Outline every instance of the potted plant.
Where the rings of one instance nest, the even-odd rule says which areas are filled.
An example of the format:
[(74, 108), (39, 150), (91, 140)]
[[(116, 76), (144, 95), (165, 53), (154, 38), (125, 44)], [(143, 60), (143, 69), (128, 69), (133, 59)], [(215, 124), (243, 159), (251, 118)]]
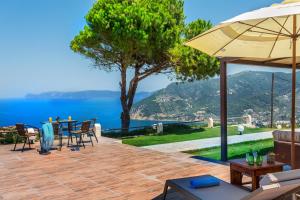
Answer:
[(270, 164), (274, 164), (275, 162), (275, 158), (276, 154), (273, 152), (269, 152), (267, 155), (267, 163)]

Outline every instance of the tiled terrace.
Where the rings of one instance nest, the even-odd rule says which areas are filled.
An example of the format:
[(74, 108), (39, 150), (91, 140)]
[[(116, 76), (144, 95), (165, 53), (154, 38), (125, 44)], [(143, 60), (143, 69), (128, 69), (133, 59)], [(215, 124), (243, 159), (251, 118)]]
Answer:
[[(92, 147), (87, 145), (86, 149), (81, 148), (80, 152), (74, 152), (64, 147), (62, 151), (52, 151), (51, 155), (43, 156), (38, 154), (35, 150), (25, 151), (24, 153), (11, 151), (12, 145), (0, 145), (0, 199), (41, 199), (45, 200), (50, 199), (106, 199), (121, 200), (134, 199), (138, 200), (159, 199), (163, 189), (164, 181), (168, 179), (205, 174), (211, 174), (228, 181), (229, 171), (228, 167), (203, 161), (193, 160), (186, 155), (181, 153), (169, 154), (161, 153), (150, 150), (123, 145), (112, 140), (102, 138), (100, 143)], [(177, 193), (171, 192), (168, 199), (182, 199)]]

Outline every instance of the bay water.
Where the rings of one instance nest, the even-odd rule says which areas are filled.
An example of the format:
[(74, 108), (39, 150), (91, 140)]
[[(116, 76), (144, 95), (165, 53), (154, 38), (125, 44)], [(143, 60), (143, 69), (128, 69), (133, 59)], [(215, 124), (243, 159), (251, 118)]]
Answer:
[[(53, 117), (53, 121), (58, 115), (61, 119), (67, 119), (69, 115), (75, 120), (82, 121), (94, 118), (97, 118), (97, 120), (101, 125), (103, 129), (115, 129), (120, 128), (120, 119), (121, 107), (119, 99), (110, 98), (106, 98), (86, 100), (58, 100), (36, 99), (25, 99), (0, 99), (0, 127), (3, 126), (15, 125), (17, 123), (23, 123), (33, 125), (39, 127), (41, 126), (41, 122), (47, 121), (49, 117)], [(158, 121), (132, 120), (131, 123), (131, 127), (142, 126), (150, 126)]]

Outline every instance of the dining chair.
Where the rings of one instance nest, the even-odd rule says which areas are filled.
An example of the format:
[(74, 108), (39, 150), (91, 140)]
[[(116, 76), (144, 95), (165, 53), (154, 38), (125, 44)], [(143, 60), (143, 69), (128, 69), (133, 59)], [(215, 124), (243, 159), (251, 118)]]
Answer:
[[(69, 147), (69, 142), (72, 136), (74, 136), (76, 137), (76, 141), (78, 148), (81, 143), (84, 148), (85, 148), (85, 145), (83, 140), (83, 136), (88, 134), (90, 130), (91, 121), (90, 120), (79, 123), (77, 123), (76, 122), (75, 127), (80, 129), (76, 130), (73, 130), (69, 132), (68, 141), (68, 145)], [(90, 141), (88, 142), (91, 142), (93, 147), (93, 142), (91, 136), (88, 137), (90, 137)], [(78, 140), (79, 138), (79, 142)]]
[(90, 136), (95, 137), (97, 143), (98, 143), (98, 139), (95, 132), (95, 128), (96, 120), (98, 119), (94, 118), (89, 121), (91, 121), (90, 130), (88, 134), (88, 136), (92, 137)]
[(72, 144), (73, 142), (73, 138), (72, 134), (70, 134), (71, 131), (76, 130), (76, 121), (71, 121), (66, 123), (68, 124), (65, 126), (64, 127), (62, 123), (62, 131), (64, 131), (68, 132), (68, 134), (70, 137)]
[[(20, 124), (16, 124), (16, 128), (17, 132), (16, 139), (14, 147), (14, 151), (16, 150), (17, 142), (18, 144), (18, 139), (20, 138), (24, 139), (24, 143), (23, 145), (22, 152), (24, 151), (26, 143), (28, 142), (29, 148), (30, 150), (31, 148), (31, 142), (30, 137), (35, 136), (40, 134), (40, 133), (39, 129), (35, 127), (30, 125)], [(30, 128), (34, 130), (35, 131), (31, 132), (28, 131)]]
[(63, 135), (62, 126), (59, 122), (53, 122), (52, 124), (54, 133), (54, 137), (59, 140), (58, 148), (56, 149), (61, 150), (62, 146), (62, 139)]

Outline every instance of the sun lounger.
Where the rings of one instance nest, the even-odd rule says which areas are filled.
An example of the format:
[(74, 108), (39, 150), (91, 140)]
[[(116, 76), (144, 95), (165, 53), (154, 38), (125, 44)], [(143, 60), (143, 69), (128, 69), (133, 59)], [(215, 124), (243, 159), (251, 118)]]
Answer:
[(244, 197), (251, 193), (250, 192), (220, 180), (220, 185), (218, 186), (203, 188), (199, 189), (195, 189), (191, 187), (190, 182), (191, 180), (202, 177), (203, 176), (200, 176), (196, 177), (192, 177), (184, 178), (169, 180), (166, 181), (164, 192), (164, 198), (162, 199), (165, 199), (169, 187), (175, 190), (185, 196), (189, 199), (196, 200), (216, 200), (221, 198), (223, 200), (239, 200)]
[[(166, 199), (168, 188), (170, 187), (189, 199), (196, 200), (215, 200), (219, 199), (226, 200), (269, 200), (273, 199), (277, 200), (282, 199), (289, 195), (293, 195), (300, 191), (300, 180), (299, 176), (290, 178), (292, 173), (296, 174), (300, 172), (300, 171), (294, 170), (293, 171), (285, 172), (280, 172), (279, 176), (275, 173), (270, 176), (272, 177), (282, 177), (276, 182), (268, 181), (267, 178), (263, 181), (264, 185), (259, 188), (252, 193), (243, 189), (239, 187), (220, 180), (220, 185), (218, 186), (196, 189), (192, 188), (190, 184), (190, 180), (197, 179), (203, 176), (175, 179), (171, 180), (167, 180), (165, 186), (163, 195), (163, 199)], [(284, 173), (288, 176), (284, 176)], [(284, 179), (283, 177), (288, 177)]]
[(281, 182), (289, 181), (298, 179), (299, 181), (300, 179), (300, 169), (298, 169), (294, 170), (286, 171), (282, 172), (272, 173), (266, 175), (262, 178), (260, 182), (260, 186), (263, 186), (276, 183)]

